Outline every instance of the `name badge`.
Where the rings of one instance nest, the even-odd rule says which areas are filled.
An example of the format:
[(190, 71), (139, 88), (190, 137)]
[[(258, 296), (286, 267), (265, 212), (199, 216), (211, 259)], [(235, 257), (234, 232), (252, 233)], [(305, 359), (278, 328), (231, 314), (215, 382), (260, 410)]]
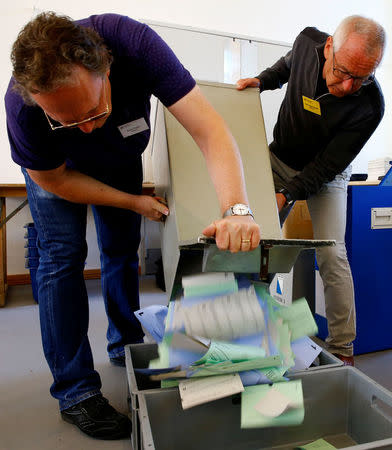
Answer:
[(118, 128), (123, 138), (125, 138), (141, 132), (149, 129), (149, 128), (144, 118), (140, 118), (122, 125), (118, 126)]
[(303, 105), (304, 109), (313, 113), (321, 116), (321, 112), (320, 103), (316, 100), (311, 99), (305, 96), (302, 96), (303, 100)]

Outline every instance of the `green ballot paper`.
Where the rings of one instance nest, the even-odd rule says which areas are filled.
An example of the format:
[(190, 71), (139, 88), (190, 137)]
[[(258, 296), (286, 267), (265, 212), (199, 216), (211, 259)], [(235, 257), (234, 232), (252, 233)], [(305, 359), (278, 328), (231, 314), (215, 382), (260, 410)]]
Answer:
[(215, 375), (220, 375), (264, 368), (269, 368), (274, 366), (278, 366), (283, 362), (279, 356), (270, 356), (268, 357), (259, 358), (237, 362), (227, 361), (194, 365), (190, 366), (188, 372), (188, 377), (197, 377)]
[(301, 380), (295, 380), (287, 382), (275, 383), (272, 385), (265, 385), (247, 386), (241, 396), (241, 428), (256, 428), (298, 425), (302, 423), (304, 419), (304, 408), (302, 386)]
[(305, 336), (312, 336), (317, 334), (318, 329), (308, 304), (305, 298), (302, 298), (295, 301), (289, 306), (280, 308), (277, 312), (277, 315), (287, 323), (291, 332), (291, 341), (295, 341), (295, 340)]
[(296, 447), (296, 449), (311, 450), (333, 450), (337, 448), (333, 446), (323, 439), (319, 439), (315, 441), (302, 446)]
[(233, 272), (221, 272), (217, 273), (213, 272), (211, 273), (200, 273), (192, 275), (183, 276), (182, 280), (182, 284), (184, 291), (184, 297), (195, 297), (210, 296), (228, 294), (226, 293), (238, 291), (238, 285)]
[(211, 341), (209, 348), (205, 355), (200, 359), (194, 363), (194, 365), (227, 361), (239, 362), (254, 359), (259, 359), (265, 357), (266, 353), (264, 349), (260, 347), (234, 344), (227, 342)]

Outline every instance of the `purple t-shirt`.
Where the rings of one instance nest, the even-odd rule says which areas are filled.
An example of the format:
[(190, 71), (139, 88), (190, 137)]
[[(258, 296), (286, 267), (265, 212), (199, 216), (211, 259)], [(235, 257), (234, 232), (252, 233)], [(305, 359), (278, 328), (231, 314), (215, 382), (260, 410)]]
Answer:
[(13, 160), (22, 167), (35, 170), (47, 170), (56, 168), (65, 162), (71, 167), (106, 182), (108, 174), (117, 176), (141, 175), (140, 156), (146, 147), (150, 134), (149, 129), (124, 138), (118, 127), (142, 118), (150, 128), (150, 98), (152, 94), (159, 98), (165, 106), (170, 106), (183, 97), (195, 86), (195, 81), (166, 44), (155, 32), (146, 25), (124, 16), (113, 14), (104, 14), (90, 17), (76, 22), (83, 26), (93, 28), (101, 36), (112, 53), (114, 59), (111, 67), (110, 76), (112, 99), (112, 112), (102, 128), (97, 129), (88, 135), (77, 129), (68, 129), (52, 131), (41, 108), (37, 106), (26, 106), (21, 98), (12, 88), (12, 78), (5, 97), (5, 104), (7, 116), (7, 127)]

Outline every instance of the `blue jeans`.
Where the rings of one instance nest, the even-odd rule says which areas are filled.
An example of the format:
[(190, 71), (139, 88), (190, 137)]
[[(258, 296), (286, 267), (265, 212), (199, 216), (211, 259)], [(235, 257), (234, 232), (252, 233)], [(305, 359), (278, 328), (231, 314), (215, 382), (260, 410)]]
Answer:
[[(94, 369), (90, 344), (87, 336), (89, 315), (87, 294), (83, 274), (87, 251), (86, 236), (87, 206), (70, 202), (44, 190), (32, 181), (27, 172), (23, 169), (26, 182), (29, 204), (38, 235), (38, 245), (40, 260), (37, 275), (39, 309), (42, 340), (44, 353), (54, 379), (50, 393), (59, 401), (61, 411), (100, 392), (101, 382), (99, 375)], [(133, 313), (139, 308), (138, 277), (138, 257), (137, 252), (140, 240), (140, 216), (132, 211), (100, 206), (92, 206), (101, 258), (101, 270), (102, 290), (108, 321), (107, 337), (109, 358), (124, 355), (124, 344), (142, 342), (143, 334), (140, 324)]]

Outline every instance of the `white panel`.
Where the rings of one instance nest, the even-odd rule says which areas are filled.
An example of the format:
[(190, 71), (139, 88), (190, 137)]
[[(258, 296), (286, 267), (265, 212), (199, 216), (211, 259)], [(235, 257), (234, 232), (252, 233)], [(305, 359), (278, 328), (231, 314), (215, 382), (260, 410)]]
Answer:
[(235, 84), (240, 77), (241, 73), (241, 45), (239, 40), (234, 39), (230, 39), (225, 42), (224, 57), (224, 82), (226, 83)]
[(231, 41), (230, 38), (202, 33), (188, 30), (184, 30), (156, 25), (150, 25), (165, 41), (172, 49), (182, 63), (190, 72), (194, 78), (200, 80), (224, 82), (224, 53), (226, 43)]
[(254, 77), (259, 74), (258, 48), (258, 44), (249, 40), (241, 40), (241, 71), (240, 78), (250, 78)]
[[(272, 91), (265, 91), (261, 93), (261, 99), (268, 144), (273, 140), (273, 129), (277, 121), (278, 113), (286, 91), (286, 84), (282, 88)], [(263, 70), (274, 64), (278, 59), (286, 54), (290, 49), (290, 48), (279, 45), (263, 43), (257, 43), (258, 51), (258, 71), (253, 75), (258, 75)]]

